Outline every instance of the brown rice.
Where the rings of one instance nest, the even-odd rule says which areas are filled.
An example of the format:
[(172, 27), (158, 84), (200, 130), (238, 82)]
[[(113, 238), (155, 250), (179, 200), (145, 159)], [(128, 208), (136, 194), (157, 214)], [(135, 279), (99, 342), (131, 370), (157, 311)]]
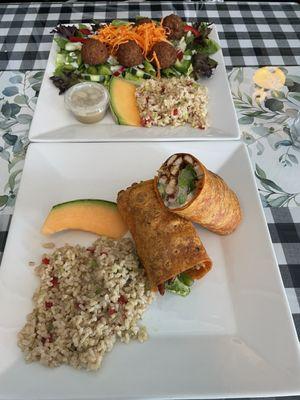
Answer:
[(136, 90), (136, 99), (141, 118), (142, 125), (147, 127), (156, 126), (179, 126), (188, 123), (193, 127), (204, 129), (208, 126), (207, 121), (207, 116), (208, 94), (207, 88), (201, 85), (188, 77), (182, 77), (178, 78), (174, 77), (173, 78), (151, 79), (145, 80)]
[(34, 308), (32, 313), (28, 315), (26, 324), (18, 335), (18, 344), (24, 353), (27, 362), (39, 361), (43, 364), (51, 367), (55, 367), (65, 363), (77, 368), (83, 368), (94, 370), (100, 367), (104, 354), (111, 350), (117, 340), (128, 343), (130, 339), (135, 338), (142, 342), (147, 339), (147, 330), (143, 327), (139, 327), (137, 323), (152, 300), (154, 294), (149, 291), (144, 270), (139, 265), (132, 241), (128, 239), (116, 241), (101, 237), (89, 248), (85, 248), (78, 245), (74, 247), (67, 245), (44, 257), (41, 264), (36, 268), (36, 272), (40, 279), (40, 286), (33, 296)]

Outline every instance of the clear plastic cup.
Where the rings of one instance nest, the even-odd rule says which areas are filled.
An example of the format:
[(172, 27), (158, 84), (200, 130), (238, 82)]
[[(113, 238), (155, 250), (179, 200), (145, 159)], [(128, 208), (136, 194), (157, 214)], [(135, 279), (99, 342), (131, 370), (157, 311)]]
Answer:
[(88, 124), (95, 123), (103, 119), (107, 110), (109, 102), (109, 94), (107, 90), (104, 86), (99, 83), (95, 82), (83, 82), (75, 85), (66, 91), (64, 100), (66, 108), (71, 111), (74, 115), (80, 122)]

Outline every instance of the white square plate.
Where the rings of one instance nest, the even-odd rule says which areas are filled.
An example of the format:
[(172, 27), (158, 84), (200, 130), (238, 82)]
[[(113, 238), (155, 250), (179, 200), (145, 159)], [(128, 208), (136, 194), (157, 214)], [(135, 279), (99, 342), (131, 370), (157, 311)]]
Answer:
[[(158, 127), (146, 128), (117, 125), (114, 121), (109, 111), (103, 120), (96, 124), (86, 125), (77, 121), (70, 112), (64, 108), (64, 95), (59, 96), (58, 91), (50, 80), (55, 68), (55, 60), (57, 49), (57, 44), (53, 42), (36, 107), (29, 134), (29, 140), (39, 142), (70, 142), (111, 141), (162, 141), (193, 140), (211, 140), (238, 139), (240, 135), (235, 109), (232, 99), (223, 57), (221, 49), (212, 56), (219, 64), (212, 77), (201, 81), (208, 89), (209, 96), (208, 115), (210, 128), (206, 130), (201, 130), (185, 126), (176, 128), (164, 127)], [(210, 37), (219, 43), (217, 31), (214, 25)]]
[[(210, 142), (184, 143), (104, 143), (68, 144), (58, 143), (29, 145), (21, 185), (0, 271), (0, 399), (156, 399), (270, 396), (300, 393), (300, 365), (298, 343), (256, 188), (247, 153), (243, 145), (237, 142)], [(243, 221), (235, 233), (227, 237), (221, 237), (198, 227), (199, 233), (214, 263), (212, 271), (193, 286), (191, 295), (184, 299), (171, 294), (157, 298), (146, 313), (144, 321), (151, 336), (146, 343), (118, 344), (105, 358), (101, 369), (97, 372), (78, 371), (66, 366), (50, 370), (38, 364), (26, 364), (16, 343), (16, 336), (32, 306), (31, 298), (38, 282), (28, 262), (32, 260), (38, 262), (44, 250), (41, 245), (50, 239), (40, 235), (40, 227), (52, 205), (75, 198), (101, 198), (114, 201), (118, 191), (136, 181), (153, 177), (156, 170), (167, 157), (176, 152), (194, 153), (208, 168), (220, 174), (238, 194), (243, 211)], [(67, 232), (53, 236), (53, 240), (59, 245), (66, 243), (89, 243), (96, 238), (91, 233)]]

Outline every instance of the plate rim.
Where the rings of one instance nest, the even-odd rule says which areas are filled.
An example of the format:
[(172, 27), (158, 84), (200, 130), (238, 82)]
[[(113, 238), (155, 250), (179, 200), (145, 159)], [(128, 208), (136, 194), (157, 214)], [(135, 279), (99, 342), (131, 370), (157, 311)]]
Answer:
[[(292, 345), (296, 348), (298, 348), (298, 342), (296, 330), (293, 321), (286, 294), (276, 259), (274, 248), (272, 244), (271, 239), (262, 205), (257, 190), (255, 192), (256, 202), (259, 206), (259, 218), (263, 217), (261, 221), (264, 221), (264, 230), (268, 237), (268, 246), (272, 253), (272, 263), (277, 267), (273, 271), (276, 275), (276, 280), (280, 285), (280, 297), (284, 304), (285, 311), (289, 325), (287, 329), (290, 338), (288, 339), (293, 341)], [(204, 398), (215, 398), (219, 397), (226, 398), (236, 398), (245, 396), (249, 397), (264, 396), (270, 396), (274, 395), (278, 396), (285, 395), (296, 395), (300, 393), (300, 381), (299, 383), (299, 391), (295, 387), (289, 391), (285, 390), (279, 390), (271, 391), (267, 389), (263, 392), (257, 392), (254, 388), (253, 390), (249, 389), (244, 391), (223, 393), (217, 393), (205, 394)], [(246, 148), (245, 144), (236, 141), (231, 143), (226, 142), (228, 146), (232, 146), (236, 151), (240, 149), (247, 161), (248, 167), (251, 172), (252, 187), (256, 187), (253, 171), (251, 167), (250, 158)], [(42, 147), (49, 147), (49, 144), (41, 143), (33, 143), (29, 145), (28, 151), (29, 157), (26, 157), (24, 168), (25, 169), (30, 161), (31, 154), (35, 151), (35, 148)], [(52, 143), (50, 146), (62, 146), (64, 147), (71, 145), (67, 143)], [(189, 394), (185, 398), (203, 398), (202, 394), (194, 395)], [(15, 230), (16, 219), (14, 213), (11, 223), (11, 228)], [(9, 242), (13, 240), (13, 230), (10, 229), (8, 237)], [(92, 145), (92, 143), (82, 144), (78, 143), (74, 143), (70, 146), (81, 146)], [(16, 203), (17, 208), (20, 200), (19, 196)], [(4, 251), (3, 260), (6, 258), (6, 251)], [(23, 178), (21, 185), (25, 185)], [(215, 144), (207, 141), (212, 146)], [(113, 144), (108, 143), (107, 145), (113, 146)], [(103, 146), (100, 143), (96, 146)], [(191, 144), (188, 140), (186, 144)], [(0, 270), (0, 277), (1, 275), (2, 267)], [(171, 396), (165, 398), (175, 398)], [(19, 191), (22, 193), (23, 189)], [(152, 397), (156, 399), (158, 397)]]
[[(161, 141), (165, 142), (172, 141), (214, 141), (218, 140), (225, 141), (231, 140), (233, 141), (240, 140), (241, 136), (241, 130), (239, 126), (237, 112), (235, 108), (227, 75), (226, 66), (222, 48), (216, 24), (212, 23), (213, 32), (216, 36), (216, 40), (220, 47), (220, 59), (218, 68), (222, 70), (222, 74), (226, 77), (225, 82), (227, 92), (228, 91), (232, 109), (234, 114), (233, 126), (236, 133), (235, 135), (230, 136), (230, 132), (225, 132), (224, 136), (218, 137), (213, 134), (210, 136), (182, 137), (148, 137), (142, 138), (137, 134), (133, 137), (128, 138), (124, 137), (109, 137), (83, 138), (77, 138), (73, 139), (58, 137), (66, 130), (71, 127), (70, 125), (55, 129), (50, 129), (41, 134), (37, 133), (36, 119), (38, 121), (37, 111), (40, 103), (42, 102), (40, 94), (38, 98), (29, 132), (28, 137), (31, 142), (114, 142), (133, 142), (137, 141), (142, 142), (152, 142)], [(40, 93), (44, 93), (45, 89), (45, 83), (47, 80), (50, 66), (54, 59), (57, 49), (57, 45), (53, 38), (41, 86)], [(81, 124), (74, 122), (74, 128), (82, 130), (87, 129), (87, 125)], [(120, 129), (127, 126), (114, 124), (112, 125), (106, 125), (107, 127), (112, 126), (116, 126)], [(135, 130), (146, 129), (141, 127), (131, 127)], [(55, 134), (58, 136), (52, 139), (51, 134)], [(152, 127), (151, 129), (156, 129), (156, 127)]]

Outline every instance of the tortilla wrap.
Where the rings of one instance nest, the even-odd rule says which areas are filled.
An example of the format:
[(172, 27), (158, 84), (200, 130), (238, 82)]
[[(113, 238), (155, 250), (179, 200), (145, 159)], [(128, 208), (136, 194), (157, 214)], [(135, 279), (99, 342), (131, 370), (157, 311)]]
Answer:
[(135, 242), (137, 253), (146, 271), (152, 290), (156, 290), (158, 286), (175, 277), (182, 272), (186, 272), (195, 279), (199, 279), (205, 275), (212, 267), (212, 261), (208, 256), (195, 228), (192, 223), (167, 210), (165, 207), (160, 204), (153, 188), (153, 180), (149, 180), (138, 184), (135, 184), (118, 194), (117, 204), (119, 212), (127, 225)]
[[(180, 207), (174, 208), (167, 208), (172, 212), (182, 217), (199, 224), (211, 231), (221, 235), (226, 235), (232, 233), (240, 223), (242, 215), (239, 201), (235, 193), (229, 187), (221, 177), (210, 171), (196, 158), (190, 154), (180, 153), (175, 156), (184, 158), (186, 156), (191, 157), (198, 171), (201, 171), (201, 179), (197, 182), (196, 187), (191, 200), (188, 201)], [(158, 188), (159, 176), (154, 177), (154, 189), (161, 205), (165, 205)], [(167, 165), (168, 162), (174, 155), (171, 155), (161, 167), (159, 171), (166, 171), (166, 168), (171, 168), (173, 164)]]

